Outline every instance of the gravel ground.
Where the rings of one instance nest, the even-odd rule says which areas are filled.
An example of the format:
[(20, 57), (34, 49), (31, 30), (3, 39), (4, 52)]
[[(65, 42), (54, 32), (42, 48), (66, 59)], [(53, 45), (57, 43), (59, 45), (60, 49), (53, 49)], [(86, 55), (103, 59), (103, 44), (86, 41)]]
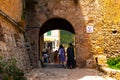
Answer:
[(39, 69), (35, 69), (30, 72), (31, 73), (26, 74), (27, 80), (116, 80), (111, 78), (110, 78), (105, 75), (103, 74), (105, 73), (100, 72), (95, 69), (86, 69), (80, 68), (70, 69), (58, 67), (58, 65), (47, 64), (44, 68)]

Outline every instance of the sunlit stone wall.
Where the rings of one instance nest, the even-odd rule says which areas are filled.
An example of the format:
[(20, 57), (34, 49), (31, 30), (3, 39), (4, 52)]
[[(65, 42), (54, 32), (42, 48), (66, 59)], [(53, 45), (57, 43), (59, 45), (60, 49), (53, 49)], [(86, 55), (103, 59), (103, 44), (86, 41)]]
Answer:
[(22, 69), (25, 70), (26, 70), (31, 66), (29, 66), (30, 64), (28, 55), (26, 50), (25, 41), (23, 33), (23, 31), (21, 31), (18, 27), (20, 26), (15, 26), (14, 23), (10, 22), (7, 18), (8, 16), (16, 22), (20, 22), (21, 21), (22, 11), (22, 4), (21, 0), (1, 0), (0, 3), (0, 10), (6, 14), (4, 15), (8, 15), (5, 17), (0, 14), (0, 56), (4, 56), (2, 57), (7, 60), (7, 59), (14, 58), (17, 60), (17, 66)]

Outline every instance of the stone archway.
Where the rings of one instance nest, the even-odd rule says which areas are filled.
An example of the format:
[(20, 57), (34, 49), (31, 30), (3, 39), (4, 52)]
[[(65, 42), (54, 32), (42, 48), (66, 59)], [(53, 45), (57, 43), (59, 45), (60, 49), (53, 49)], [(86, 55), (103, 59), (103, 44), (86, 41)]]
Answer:
[(43, 22), (45, 23), (41, 26), (39, 36), (40, 34), (40, 57), (42, 57), (42, 51), (44, 47), (44, 44), (43, 37), (44, 39), (43, 34), (46, 32), (52, 30), (57, 30), (55, 29), (61, 30), (65, 30), (70, 32), (74, 34), (75, 34), (74, 28), (73, 27), (71, 23), (67, 20), (59, 17), (54, 17), (56, 18), (52, 18), (50, 19), (45, 22)]
[[(86, 65), (86, 58), (87, 60), (90, 56), (91, 52), (91, 47), (89, 39), (89, 35), (90, 34), (86, 33), (86, 28), (87, 18), (85, 19), (86, 16), (83, 15), (81, 8), (79, 5), (76, 5), (72, 2), (74, 1), (66, 0), (68, 2), (64, 2), (64, 0), (62, 0), (58, 2), (60, 3), (53, 3), (52, 1), (46, 2), (46, 4), (45, 6), (44, 2), (38, 1), (38, 3), (33, 2), (33, 6), (30, 6), (28, 3), (28, 8), (26, 10), (26, 21), (27, 27), (26, 25), (27, 40), (28, 42), (31, 46), (30, 53), (29, 51), (30, 56), (34, 56), (31, 58), (33, 66), (38, 67), (40, 48), (39, 50), (39, 45), (43, 45), (40, 42), (41, 39), (42, 41), (42, 37), (40, 40), (40, 36), (44, 33), (49, 30), (58, 29), (56, 28), (61, 29), (67, 30), (74, 33), (75, 33), (75, 41), (76, 55), (77, 66), (81, 67), (85, 67)], [(55, 24), (55, 23), (60, 20), (61, 21), (60, 24)], [(65, 26), (66, 25), (71, 26), (72, 24), (72, 29)], [(61, 26), (59, 25), (64, 24), (64, 26), (62, 25), (64, 27), (55, 27), (57, 26)], [(53, 25), (53, 27), (42, 27), (45, 26), (50, 26), (48, 25)], [(41, 4), (42, 2), (43, 6), (41, 8)], [(30, 8), (31, 7), (33, 8)], [(57, 18), (54, 18), (55, 17)], [(67, 23), (64, 23), (65, 22)], [(48, 24), (45, 24), (46, 23)]]

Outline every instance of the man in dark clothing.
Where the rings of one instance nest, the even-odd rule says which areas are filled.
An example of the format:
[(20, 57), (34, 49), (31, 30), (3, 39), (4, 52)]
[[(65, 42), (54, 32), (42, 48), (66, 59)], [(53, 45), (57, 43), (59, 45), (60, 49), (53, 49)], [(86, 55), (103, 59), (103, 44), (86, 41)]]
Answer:
[(75, 68), (76, 64), (75, 60), (74, 59), (74, 48), (72, 44), (70, 43), (68, 48), (67, 49), (67, 56), (68, 60), (67, 58), (67, 64), (68, 68), (71, 68), (69, 69), (74, 68)]

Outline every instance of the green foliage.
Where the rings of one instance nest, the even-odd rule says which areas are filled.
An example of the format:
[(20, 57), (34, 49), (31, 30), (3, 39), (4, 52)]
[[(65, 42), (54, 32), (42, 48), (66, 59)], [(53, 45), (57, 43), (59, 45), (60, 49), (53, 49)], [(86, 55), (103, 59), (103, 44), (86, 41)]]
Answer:
[(112, 57), (107, 60), (107, 65), (108, 63), (109, 67), (116, 69), (120, 69), (120, 57)]
[(61, 30), (60, 33), (60, 44), (65, 44), (66, 45), (70, 43), (73, 43), (74, 41), (74, 34), (73, 34), (70, 32), (63, 30)]
[(0, 59), (0, 75), (2, 75), (4, 79), (5, 80), (10, 80), (11, 76), (12, 78), (12, 80), (25, 80), (24, 76), (23, 78), (24, 74), (23, 71), (16, 66), (16, 60), (13, 58), (12, 58), (8, 60), (4, 60), (1, 56)]
[(119, 70), (120, 68), (120, 61), (117, 65), (116, 63), (116, 66)]

